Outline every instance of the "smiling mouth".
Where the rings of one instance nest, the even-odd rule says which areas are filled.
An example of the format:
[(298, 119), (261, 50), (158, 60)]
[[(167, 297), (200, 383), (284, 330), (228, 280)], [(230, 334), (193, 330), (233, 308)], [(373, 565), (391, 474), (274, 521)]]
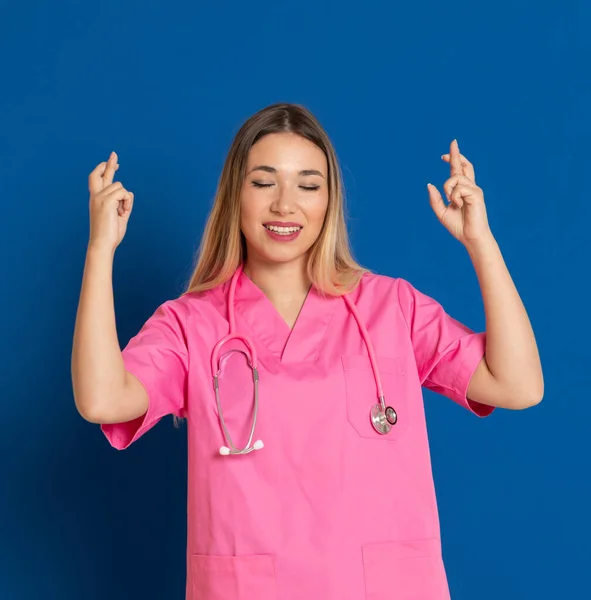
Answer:
[(304, 227), (300, 226), (283, 227), (272, 225), (263, 225), (266, 229), (274, 233), (281, 235), (291, 235), (299, 231)]

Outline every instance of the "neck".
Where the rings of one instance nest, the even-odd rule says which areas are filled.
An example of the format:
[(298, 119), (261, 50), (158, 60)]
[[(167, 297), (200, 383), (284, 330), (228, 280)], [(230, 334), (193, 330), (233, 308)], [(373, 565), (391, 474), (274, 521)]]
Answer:
[(243, 271), (265, 294), (275, 305), (292, 302), (303, 301), (309, 290), (311, 283), (306, 272), (307, 260), (304, 256), (301, 260), (279, 263), (272, 263), (252, 258), (247, 258)]

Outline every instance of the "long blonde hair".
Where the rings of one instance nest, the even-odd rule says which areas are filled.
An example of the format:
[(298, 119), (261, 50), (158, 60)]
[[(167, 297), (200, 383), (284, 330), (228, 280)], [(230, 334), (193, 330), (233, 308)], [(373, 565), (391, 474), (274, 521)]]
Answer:
[(318, 121), (308, 109), (299, 104), (277, 103), (263, 108), (246, 120), (234, 138), (223, 167), (213, 205), (204, 229), (194, 269), (183, 295), (213, 288), (230, 279), (236, 269), (246, 259), (246, 246), (244, 237), (240, 229), (240, 195), (246, 171), (248, 155), (251, 147), (265, 135), (284, 132), (295, 133), (312, 142), (324, 152), (328, 165), (328, 181), (329, 197), (327, 211), (321, 232), (309, 251), (307, 266), (307, 273), (311, 282), (321, 294), (340, 296), (356, 288), (363, 274), (370, 271), (357, 263), (352, 256), (345, 219), (343, 182), (337, 156), (327, 134)]
[[(196, 264), (183, 295), (211, 289), (229, 280), (237, 268), (246, 259), (246, 246), (244, 237), (240, 229), (240, 198), (250, 148), (265, 135), (284, 132), (295, 133), (311, 141), (323, 151), (327, 159), (329, 197), (327, 211), (321, 232), (309, 251), (306, 273), (312, 283), (321, 294), (339, 296), (355, 289), (364, 273), (370, 271), (357, 263), (352, 256), (345, 219), (344, 202), (344, 192), (341, 172), (335, 151), (326, 132), (310, 111), (299, 104), (278, 103), (267, 106), (251, 116), (240, 128), (233, 141), (223, 167), (213, 205), (206, 223), (197, 256)], [(176, 427), (182, 419), (174, 415), (174, 423)]]

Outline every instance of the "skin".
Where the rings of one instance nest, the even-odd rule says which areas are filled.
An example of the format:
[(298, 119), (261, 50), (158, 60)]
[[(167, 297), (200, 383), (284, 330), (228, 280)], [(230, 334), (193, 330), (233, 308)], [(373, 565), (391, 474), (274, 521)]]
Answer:
[[(241, 227), (246, 239), (247, 253), (245, 272), (269, 298), (288, 325), (293, 327), (310, 287), (305, 271), (306, 255), (321, 230), (328, 202), (327, 165), (324, 155), (314, 144), (294, 134), (283, 133), (266, 136), (251, 149), (241, 199)], [(445, 203), (436, 186), (428, 185), (429, 201), (436, 216), (451, 234), (465, 246), (472, 260), (480, 283), (485, 310), (487, 342), (486, 355), (476, 369), (468, 388), (468, 398), (482, 403), (505, 408), (522, 409), (539, 403), (543, 395), (544, 384), (539, 354), (529, 319), (507, 269), (488, 222), (483, 191), (475, 182), (474, 166), (460, 152), (456, 139), (450, 144), (450, 152), (441, 158), (450, 164), (450, 178), (442, 185), (450, 204)], [(296, 241), (285, 243), (272, 241), (261, 224), (269, 220), (298, 222), (305, 227)], [(277, 168), (276, 174), (250, 170), (261, 163)], [(324, 175), (298, 176), (299, 169), (317, 169)], [(256, 189), (252, 182), (273, 184), (267, 188)], [(299, 186), (320, 186), (317, 191), (307, 192)]]
[[(245, 237), (247, 250), (244, 272), (266, 294), (287, 323), (293, 327), (311, 285), (306, 273), (306, 260), (309, 251), (321, 232), (328, 205), (328, 165), (324, 153), (312, 142), (294, 133), (279, 133), (266, 135), (252, 147), (249, 153), (245, 178), (241, 192), (241, 229)], [(297, 239), (289, 242), (276, 241), (269, 236), (263, 224), (270, 221), (294, 222), (304, 226)], [(255, 169), (262, 164), (276, 169), (275, 173)], [(320, 174), (300, 175), (300, 170), (317, 170)], [(256, 184), (269, 185), (260, 188)]]
[[(293, 326), (310, 287), (305, 271), (306, 254), (320, 233), (328, 204), (327, 163), (323, 153), (313, 144), (295, 134), (271, 134), (251, 148), (241, 197), (242, 209), (241, 225), (248, 245), (245, 272), (266, 294), (289, 326)], [(539, 403), (544, 395), (544, 382), (540, 358), (530, 321), (488, 223), (482, 189), (476, 186), (474, 168), (454, 141), (442, 159), (450, 164), (450, 178), (442, 185), (450, 204), (445, 203), (437, 188), (429, 183), (429, 200), (436, 216), (454, 237), (464, 244), (473, 263), (480, 285), (486, 318), (486, 355), (476, 369), (468, 387), (468, 398), (484, 404), (513, 409), (523, 409)], [(74, 337), (72, 361), (72, 375), (77, 408), (90, 422), (117, 423), (131, 420), (146, 413), (148, 401), (144, 388), (135, 378), (125, 379), (114, 319), (111, 274), (114, 251), (123, 238), (135, 196), (112, 178), (119, 166), (117, 155), (113, 152), (107, 161), (99, 164), (89, 176), (90, 204), (90, 237)], [(261, 224), (267, 220), (294, 221), (305, 226), (296, 242), (283, 243), (270, 240)], [(261, 163), (277, 168), (274, 174), (250, 170)], [(317, 169), (321, 175), (297, 175), (300, 169)], [(253, 182), (272, 184), (269, 188), (255, 188)], [(318, 190), (306, 191), (299, 186), (317, 186)], [(114, 399), (110, 406), (103, 406), (103, 398)]]
[(473, 263), (481, 289), (486, 321), (486, 354), (476, 369), (469, 384), (467, 394), (470, 399), (493, 406), (519, 410), (533, 406), (541, 402), (544, 394), (544, 381), (540, 358), (534, 333), (525, 308), (505, 263), (499, 246), (489, 226), (482, 188), (476, 185), (474, 166), (459, 150), (458, 141), (454, 140), (450, 146), (450, 152), (440, 157), (450, 165), (450, 178), (442, 185), (449, 202), (446, 206), (442, 196), (435, 186), (428, 184), (429, 199), (436, 216), (452, 235), (464, 245)]

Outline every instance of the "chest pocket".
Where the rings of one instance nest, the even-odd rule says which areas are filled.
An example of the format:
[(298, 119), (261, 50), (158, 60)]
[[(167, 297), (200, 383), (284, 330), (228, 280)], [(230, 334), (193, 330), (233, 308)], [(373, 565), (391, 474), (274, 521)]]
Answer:
[(408, 427), (409, 410), (406, 389), (406, 375), (402, 361), (400, 357), (391, 357), (377, 356), (377, 363), (385, 399), (386, 406), (393, 407), (397, 415), (397, 420), (388, 433), (380, 434), (374, 429), (370, 416), (371, 407), (379, 401), (377, 394), (377, 385), (375, 381), (370, 359), (368, 355), (345, 355), (341, 357), (346, 389), (346, 406), (347, 420), (360, 437), (387, 442), (392, 442), (400, 439)]

